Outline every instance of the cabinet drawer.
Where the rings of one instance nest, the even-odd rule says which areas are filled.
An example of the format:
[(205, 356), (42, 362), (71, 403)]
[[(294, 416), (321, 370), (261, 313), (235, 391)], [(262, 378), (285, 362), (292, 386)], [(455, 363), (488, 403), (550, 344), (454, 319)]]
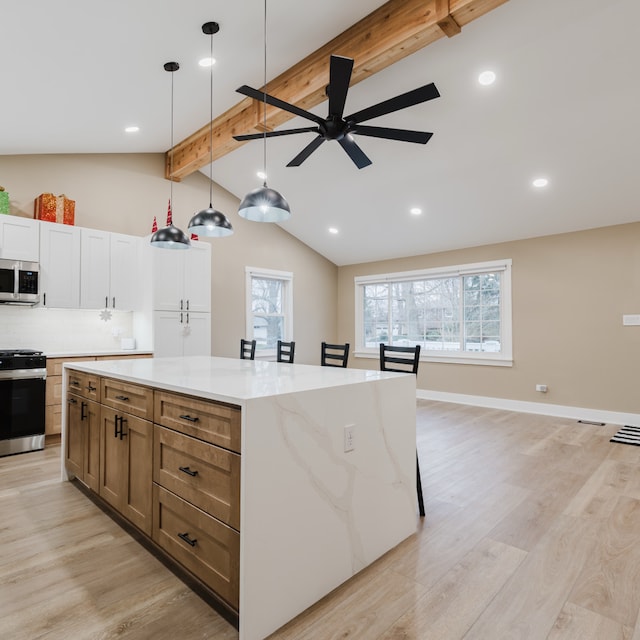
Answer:
[(71, 357), (51, 358), (47, 358), (46, 361), (47, 376), (62, 375), (63, 369), (62, 367), (63, 363), (67, 363), (87, 361), (95, 361), (95, 357), (85, 356), (81, 357)]
[(101, 393), (100, 386), (100, 378), (98, 375), (70, 370), (67, 373), (67, 390), (72, 393), (76, 394), (88, 399), (99, 402)]
[(154, 425), (154, 481), (203, 510), (238, 530), (240, 525), (240, 456), (227, 450), (165, 428)]
[(153, 419), (153, 390), (147, 387), (142, 386), (108, 378), (102, 378), (101, 391), (103, 404), (120, 410), (150, 421)]
[(237, 611), (239, 603), (239, 533), (158, 485), (154, 483), (153, 492), (153, 540), (186, 568), (199, 578), (232, 606)]
[(156, 391), (155, 395), (154, 420), (158, 424), (240, 453), (241, 436), (240, 419), (240, 409), (212, 401), (201, 400), (178, 394)]

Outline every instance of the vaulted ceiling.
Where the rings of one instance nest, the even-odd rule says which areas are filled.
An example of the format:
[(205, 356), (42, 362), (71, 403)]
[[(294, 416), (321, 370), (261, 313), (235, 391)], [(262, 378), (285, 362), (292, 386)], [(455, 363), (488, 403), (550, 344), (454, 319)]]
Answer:
[[(639, 220), (635, 172), (640, 160), (640, 134), (634, 124), (640, 98), (636, 69), (640, 53), (640, 4), (635, 0), (549, 0), (390, 2), (395, 9), (367, 32), (358, 49), (348, 35), (352, 26), (385, 14), (384, 3), (377, 0), (311, 3), (268, 0), (268, 88), (271, 93), (324, 117), (328, 108), (321, 95), (327, 81), (329, 52), (355, 57), (355, 72), (346, 105), (349, 113), (434, 81), (442, 97), (377, 119), (369, 124), (434, 132), (427, 146), (360, 137), (357, 141), (374, 163), (359, 171), (336, 143), (326, 143), (298, 168), (284, 166), (315, 136), (311, 133), (268, 139), (267, 182), (288, 198), (293, 216), (282, 227), (337, 264), (344, 264), (437, 251)], [(222, 28), (214, 38), (214, 119), (219, 125), (230, 111), (244, 114), (235, 127), (253, 127), (261, 119), (260, 108), (234, 91), (239, 85), (263, 86), (263, 0), (169, 2), (165, 0), (102, 3), (34, 1), (3, 7), (0, 51), (3, 61), (0, 154), (163, 152), (169, 147), (169, 78), (161, 65), (172, 59), (181, 63), (175, 78), (175, 141), (194, 140), (209, 121), (209, 74), (196, 63), (209, 52), (209, 39), (200, 32), (203, 22), (217, 20)], [(229, 142), (233, 127), (216, 126), (213, 166), (208, 167), (206, 140), (178, 147), (173, 159), (183, 176), (197, 168), (238, 197), (262, 183), (255, 175), (264, 162), (262, 140), (239, 145)], [(268, 128), (308, 127), (309, 122), (268, 108)], [(417, 18), (398, 19), (403, 9), (420, 11), (420, 6), (440, 13), (421, 31)], [(487, 68), (498, 76), (493, 86), (480, 86), (476, 76)], [(530, 181), (542, 175), (550, 180), (546, 189), (533, 188)], [(308, 76), (302, 64), (290, 78), (286, 71), (311, 56)], [(122, 131), (131, 123), (141, 127), (135, 136)], [(462, 5), (475, 6), (476, 11), (460, 14)], [(421, 207), (422, 215), (409, 214), (411, 207)]]

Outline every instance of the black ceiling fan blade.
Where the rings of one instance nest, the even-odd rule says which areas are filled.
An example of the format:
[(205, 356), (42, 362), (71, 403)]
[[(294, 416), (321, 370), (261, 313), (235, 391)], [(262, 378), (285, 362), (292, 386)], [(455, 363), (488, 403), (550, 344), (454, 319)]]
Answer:
[(324, 120), (318, 116), (312, 113), (281, 100), (263, 92), (252, 88), (246, 85), (239, 87), (236, 91), (246, 96), (261, 102), (266, 102), (271, 105), (317, 123), (318, 124), (323, 124)]
[(342, 147), (347, 153), (359, 170), (373, 163), (372, 162), (350, 136), (348, 135), (338, 140), (338, 141)]
[(435, 84), (431, 83), (418, 88), (359, 111), (345, 118), (349, 122), (359, 123), (368, 120), (418, 104), (422, 103), (440, 96)]
[(322, 135), (319, 135), (313, 140), (293, 159), (285, 166), (299, 166), (326, 140)]
[(361, 125), (356, 125), (351, 128), (351, 133), (373, 137), (398, 141), (413, 142), (411, 143), (425, 144), (429, 141), (433, 134), (432, 133), (401, 129)]
[[(301, 128), (276, 131), (270, 131), (266, 133), (266, 137), (274, 137), (307, 132), (314, 132), (319, 133), (319, 127), (304, 127), (306, 128)], [(234, 139), (238, 141), (261, 139), (265, 137), (265, 133), (257, 133), (253, 134), (248, 134), (233, 136)]]
[(329, 107), (329, 116), (333, 116), (342, 117), (354, 63), (353, 59), (335, 55), (331, 55), (330, 62), (330, 82), (328, 87)]

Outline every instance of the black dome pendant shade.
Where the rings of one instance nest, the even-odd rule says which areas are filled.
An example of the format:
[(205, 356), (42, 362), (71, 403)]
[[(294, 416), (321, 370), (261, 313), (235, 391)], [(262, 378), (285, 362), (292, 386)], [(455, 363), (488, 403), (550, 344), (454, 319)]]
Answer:
[[(161, 248), (177, 250), (189, 249), (191, 244), (189, 239), (183, 231), (174, 226), (171, 217), (171, 220), (168, 225), (152, 234), (150, 241), (151, 246), (155, 248)], [(164, 66), (165, 71), (172, 73), (171, 90), (171, 144), (170, 167), (170, 189), (169, 210), (170, 212), (173, 200), (172, 196), (173, 182), (172, 178), (173, 172), (173, 96), (174, 92), (173, 87), (173, 73), (179, 69), (179, 64), (176, 62), (166, 62)]]
[(242, 201), (239, 208), (239, 215), (247, 220), (261, 222), (279, 222), (289, 219), (291, 215), (290, 208), (285, 198), (277, 191), (268, 187), (265, 182), (263, 187), (255, 189), (246, 195)]
[(210, 36), (210, 56), (211, 60), (210, 71), (210, 184), (210, 202), (209, 207), (200, 211), (193, 216), (189, 222), (188, 227), (191, 233), (208, 237), (225, 237), (233, 234), (233, 227), (225, 215), (221, 212), (213, 208), (212, 201), (213, 180), (212, 175), (213, 151), (213, 34), (217, 33), (220, 28), (218, 22), (208, 22), (202, 25), (202, 29), (203, 33)]

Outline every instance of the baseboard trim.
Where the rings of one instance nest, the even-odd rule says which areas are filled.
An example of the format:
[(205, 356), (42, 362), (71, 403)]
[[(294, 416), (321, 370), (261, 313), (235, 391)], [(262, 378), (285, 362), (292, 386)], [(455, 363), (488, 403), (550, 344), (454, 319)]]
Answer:
[(586, 420), (621, 425), (640, 425), (640, 414), (628, 413), (560, 405), (549, 403), (530, 402), (493, 397), (470, 395), (421, 389), (417, 389), (416, 395), (418, 399), (440, 401), (489, 408), (580, 420)]

